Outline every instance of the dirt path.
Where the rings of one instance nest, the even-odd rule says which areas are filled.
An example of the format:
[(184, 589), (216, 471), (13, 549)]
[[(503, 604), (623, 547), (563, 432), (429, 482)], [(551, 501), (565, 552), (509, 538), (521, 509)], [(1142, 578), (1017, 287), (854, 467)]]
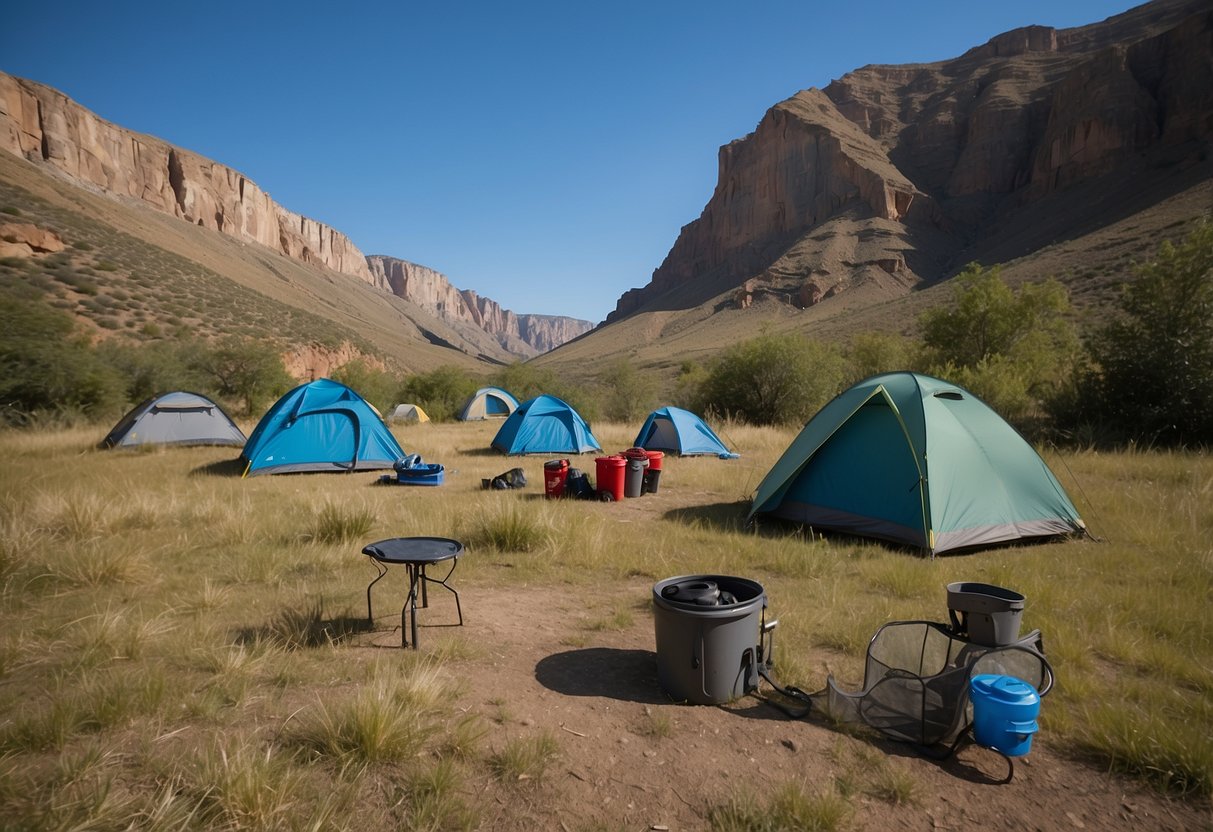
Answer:
[[(811, 794), (841, 783), (854, 810), (849, 828), (922, 830), (1129, 829), (1197, 830), (1213, 828), (1209, 804), (1163, 798), (1137, 783), (1059, 756), (1043, 736), (1017, 764), (1011, 784), (993, 783), (1006, 774), (1006, 763), (994, 753), (970, 745), (944, 764), (918, 757), (899, 744), (864, 741), (812, 720), (793, 720), (753, 695), (727, 707), (672, 704), (658, 685), (652, 616), (639, 610), (624, 628), (594, 630), (594, 624), (622, 606), (643, 610), (652, 585), (636, 581), (587, 599), (585, 588), (533, 587), (506, 591), (480, 586), (460, 587), (466, 623), (462, 631), (427, 626), (421, 630), (422, 650), (455, 632), (476, 646), (476, 657), (450, 663), (465, 686), (461, 706), (484, 717), (491, 730), (484, 743), (495, 751), (511, 740), (546, 732), (557, 739), (561, 752), (541, 782), (486, 790), (481, 809), (484, 829), (646, 829), (695, 830), (709, 828), (708, 810), (744, 788), (765, 804), (782, 784), (799, 781)], [(899, 802), (888, 795), (896, 792), (909, 797)], [(424, 614), (438, 621), (438, 607)]]

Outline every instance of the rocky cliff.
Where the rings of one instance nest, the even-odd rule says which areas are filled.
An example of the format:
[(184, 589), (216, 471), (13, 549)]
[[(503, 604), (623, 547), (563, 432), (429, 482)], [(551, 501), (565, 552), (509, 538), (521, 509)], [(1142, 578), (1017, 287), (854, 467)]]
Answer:
[[(50, 87), (0, 72), (0, 149), (49, 167), (77, 183), (108, 194), (134, 199), (189, 222), (249, 242), (257, 243), (297, 260), (322, 266), (393, 292), (452, 323), (467, 324), (485, 332), (510, 354), (525, 358), (547, 351), (593, 328), (590, 322), (552, 316), (518, 315), (469, 290), (456, 290), (442, 274), (395, 258), (368, 258), (341, 232), (282, 207), (242, 173), (148, 135), (139, 134), (106, 121)], [(478, 333), (466, 330), (474, 343)]]
[(521, 314), (502, 308), (498, 303), (471, 290), (461, 290), (454, 287), (444, 275), (430, 268), (384, 255), (370, 255), (367, 260), (372, 277), (377, 285), (418, 305), (449, 323), (475, 326), (492, 336), (504, 349), (516, 355), (527, 357), (548, 351), (592, 329), (592, 322), (559, 316)]
[(142, 202), (187, 221), (250, 242), (258, 243), (301, 261), (317, 264), (370, 282), (371, 278), (363, 255), (342, 232), (283, 208), (243, 174), (186, 150), (108, 122), (47, 86), (0, 73), (0, 149), (46, 164), (79, 183)]
[[(1065, 31), (1036, 26), (1005, 33), (955, 59), (931, 64), (863, 67), (822, 88), (803, 91), (769, 110), (753, 133), (720, 149), (717, 188), (700, 217), (685, 227), (648, 285), (622, 296), (608, 323), (640, 310), (690, 308), (729, 291), (742, 309), (761, 296), (774, 296), (802, 308), (861, 285), (895, 294), (944, 277), (977, 254), (997, 223), (1076, 183), (1107, 175), (1150, 176), (1144, 157), (1157, 167), (1191, 164), (1208, 156), (1213, 139), (1213, 11), (1206, 0), (1159, 0), (1096, 24)], [(1071, 223), (1091, 222), (1093, 205), (1061, 219)], [(1052, 227), (1050, 237), (1064, 236), (1066, 227)]]

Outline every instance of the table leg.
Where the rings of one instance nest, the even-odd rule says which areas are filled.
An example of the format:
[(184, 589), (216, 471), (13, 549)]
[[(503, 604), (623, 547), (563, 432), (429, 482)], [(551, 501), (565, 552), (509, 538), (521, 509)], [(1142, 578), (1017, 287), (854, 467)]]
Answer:
[[(412, 644), (414, 649), (418, 649), (417, 603), (418, 583), (421, 572), (417, 565), (407, 565), (409, 580), (409, 592), (402, 610), (401, 619), (402, 647), (407, 647), (409, 643), (408, 637), (411, 632)], [(409, 629), (406, 629), (406, 613), (409, 619)]]
[(371, 590), (374, 585), (387, 574), (387, 568), (374, 559), (370, 560), (375, 566), (379, 573), (377, 577), (369, 583), (366, 591), (368, 610), (368, 624), (373, 626), (373, 618), (371, 598)]

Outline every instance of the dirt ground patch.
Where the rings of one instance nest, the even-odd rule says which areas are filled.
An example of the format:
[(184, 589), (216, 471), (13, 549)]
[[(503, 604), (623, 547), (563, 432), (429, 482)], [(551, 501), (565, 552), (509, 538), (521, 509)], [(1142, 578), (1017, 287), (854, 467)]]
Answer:
[[(547, 733), (559, 742), (559, 755), (541, 780), (504, 786), (486, 782), (477, 798), (484, 829), (620, 829), (693, 830), (710, 828), (709, 811), (742, 790), (764, 803), (784, 784), (801, 783), (809, 794), (836, 787), (847, 794), (852, 812), (846, 828), (966, 830), (1143, 829), (1193, 830), (1213, 828), (1209, 802), (1167, 798), (1143, 785), (1066, 756), (1042, 733), (1028, 756), (1018, 759), (1011, 783), (999, 785), (1007, 764), (995, 753), (970, 744), (942, 764), (916, 755), (904, 745), (850, 736), (815, 718), (793, 720), (757, 695), (726, 706), (697, 706), (672, 703), (658, 684), (650, 583), (639, 578), (603, 591), (584, 587), (535, 586), (502, 588), (480, 585), (459, 586), (465, 618), (464, 628), (422, 626), (421, 649), (434, 648), (450, 637), (474, 644), (473, 656), (449, 662), (463, 687), (460, 710), (480, 715), (491, 730), (483, 743), (493, 752), (513, 740)], [(422, 615), (422, 623), (439, 623), (454, 615), (440, 589)], [(602, 618), (621, 608), (635, 611), (621, 626), (601, 627)], [(398, 645), (399, 633), (378, 632), (372, 637), (379, 646)]]

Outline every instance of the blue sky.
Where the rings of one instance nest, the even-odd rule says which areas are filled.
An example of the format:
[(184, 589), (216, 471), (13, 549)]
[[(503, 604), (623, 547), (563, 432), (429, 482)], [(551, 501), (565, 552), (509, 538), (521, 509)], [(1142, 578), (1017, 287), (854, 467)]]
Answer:
[(286, 207), (342, 230), (366, 254), (388, 254), (425, 265), (513, 310), (602, 320), (625, 290), (646, 284), (685, 224), (697, 218), (716, 185), (718, 147), (751, 132), (769, 107), (804, 88), (822, 86), (863, 64), (925, 62), (951, 58), (1003, 31), (1032, 23), (1068, 28), (1103, 19), (1133, 6), (1128, 0), (876, 2), (660, 2), (380, 2), (86, 2), (68, 1), (45, 6), (30, 2), (9, 3), (0, 16), (0, 69), (53, 86), (110, 121), (162, 138), (240, 170)]

